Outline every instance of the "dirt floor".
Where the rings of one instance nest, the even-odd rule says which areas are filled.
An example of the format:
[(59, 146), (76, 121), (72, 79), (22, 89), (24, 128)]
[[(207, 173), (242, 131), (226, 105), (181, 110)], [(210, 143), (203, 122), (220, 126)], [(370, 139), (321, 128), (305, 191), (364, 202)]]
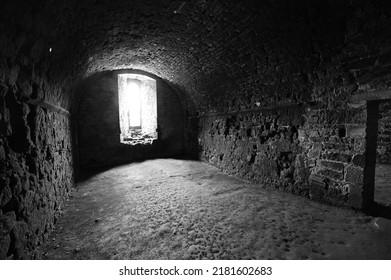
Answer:
[(42, 249), (43, 259), (391, 259), (391, 220), (367, 216), (361, 213), (320, 204), (300, 197), (239, 180), (222, 173), (217, 169), (202, 162), (168, 159), (158, 159), (116, 167), (93, 176), (78, 185), (78, 189), (75, 193), (50, 240)]
[(385, 206), (391, 206), (391, 165), (379, 164), (376, 165), (375, 185), (374, 200), (379, 203)]

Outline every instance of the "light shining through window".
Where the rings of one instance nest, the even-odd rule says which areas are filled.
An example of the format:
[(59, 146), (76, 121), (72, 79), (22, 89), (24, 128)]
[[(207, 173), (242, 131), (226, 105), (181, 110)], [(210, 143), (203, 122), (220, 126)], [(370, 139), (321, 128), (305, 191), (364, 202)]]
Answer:
[(125, 91), (124, 102), (127, 109), (128, 121), (128, 126), (131, 127), (141, 127), (141, 101), (140, 90), (139, 81), (135, 80), (128, 79)]
[(119, 122), (120, 130), (120, 142), (124, 144), (134, 145), (139, 144), (150, 144), (158, 138), (157, 127), (157, 107), (156, 80), (144, 75), (136, 74), (118, 74)]

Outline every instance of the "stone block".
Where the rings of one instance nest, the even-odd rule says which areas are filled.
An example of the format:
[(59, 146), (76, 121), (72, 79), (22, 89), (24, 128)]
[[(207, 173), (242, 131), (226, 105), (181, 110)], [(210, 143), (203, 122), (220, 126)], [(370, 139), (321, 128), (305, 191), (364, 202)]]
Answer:
[(345, 162), (343, 163), (348, 163), (350, 162), (352, 158), (351, 155), (345, 153), (335, 152), (329, 152), (331, 153), (326, 153), (322, 155), (322, 158), (325, 159), (336, 161)]
[(324, 181), (324, 177), (318, 174), (311, 174), (309, 177), (309, 181), (310, 185), (314, 185), (324, 188), (326, 185)]
[(382, 136), (378, 137), (378, 142), (384, 143), (388, 143), (391, 142), (391, 138), (386, 136)]
[(363, 168), (354, 166), (349, 166), (346, 168), (345, 181), (350, 182), (354, 184), (361, 185), (363, 184), (363, 175), (364, 173)]
[[(347, 117), (346, 122), (351, 123), (365, 125), (366, 123), (367, 114), (364, 106), (363, 108), (353, 109), (349, 109), (347, 112)], [(364, 103), (365, 105), (365, 102)]]
[(347, 125), (346, 128), (346, 136), (352, 138), (365, 138), (366, 134), (366, 126), (362, 125)]
[(336, 125), (334, 124), (339, 124), (343, 123), (346, 118), (346, 114), (345, 110), (328, 110), (326, 116), (325, 115), (325, 119), (328, 122), (326, 123)]
[(323, 143), (323, 148), (327, 150), (339, 150), (341, 151), (349, 149), (349, 145), (342, 143), (338, 143), (326, 142), (328, 143)]
[(310, 140), (315, 143), (320, 143), (324, 141), (326, 139), (323, 137), (310, 137)]
[(343, 172), (344, 168), (344, 164), (340, 162), (334, 161), (329, 161), (323, 160), (321, 161), (320, 162), (323, 167), (324, 167), (338, 171)]
[(319, 170), (318, 174), (320, 174), (324, 176), (328, 177), (332, 179), (338, 180), (342, 180), (343, 178), (343, 172), (325, 168), (326, 169), (323, 169)]

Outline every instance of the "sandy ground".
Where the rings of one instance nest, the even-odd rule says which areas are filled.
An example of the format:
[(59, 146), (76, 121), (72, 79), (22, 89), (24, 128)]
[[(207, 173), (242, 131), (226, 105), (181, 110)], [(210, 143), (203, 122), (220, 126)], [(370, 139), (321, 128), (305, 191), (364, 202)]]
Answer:
[(75, 193), (50, 240), (42, 249), (43, 259), (391, 259), (391, 220), (367, 216), (361, 213), (320, 204), (300, 197), (239, 180), (222, 173), (217, 169), (201, 162), (167, 159), (158, 159), (116, 167), (93, 176), (78, 185), (78, 189)]
[(374, 200), (379, 203), (386, 206), (391, 206), (391, 165), (379, 164), (376, 165), (375, 185)]

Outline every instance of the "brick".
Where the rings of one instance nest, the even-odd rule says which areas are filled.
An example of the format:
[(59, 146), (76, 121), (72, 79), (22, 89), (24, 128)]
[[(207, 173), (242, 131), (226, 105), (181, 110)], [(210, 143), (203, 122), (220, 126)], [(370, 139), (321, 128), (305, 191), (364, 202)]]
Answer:
[(327, 150), (345, 150), (349, 149), (349, 145), (348, 144), (340, 143), (333, 143), (327, 142), (329, 143), (323, 143), (323, 148)]
[(382, 136), (378, 138), (378, 142), (386, 143), (390, 143), (391, 142), (391, 138), (390, 137), (386, 137)]
[(326, 185), (324, 181), (324, 177), (319, 175), (320, 174), (311, 174), (309, 177), (309, 181), (312, 186), (316, 186), (322, 188), (324, 188)]
[(336, 152), (332, 152), (330, 153), (326, 153), (322, 155), (322, 158), (325, 159), (336, 161), (344, 162), (345, 163), (349, 163), (351, 161), (352, 157), (351, 155), (344, 153)]
[(324, 176), (337, 180), (342, 180), (343, 178), (343, 172), (330, 169), (321, 169), (318, 173)]
[(346, 135), (347, 137), (356, 138), (364, 138), (366, 135), (366, 127), (361, 125), (356, 125), (358, 126), (352, 125), (347, 125)]
[(320, 162), (322, 166), (338, 171), (343, 172), (344, 168), (344, 164), (340, 162), (330, 161), (324, 161), (324, 160)]
[(311, 137), (309, 138), (312, 142), (317, 143), (322, 142), (326, 139), (323, 137)]

